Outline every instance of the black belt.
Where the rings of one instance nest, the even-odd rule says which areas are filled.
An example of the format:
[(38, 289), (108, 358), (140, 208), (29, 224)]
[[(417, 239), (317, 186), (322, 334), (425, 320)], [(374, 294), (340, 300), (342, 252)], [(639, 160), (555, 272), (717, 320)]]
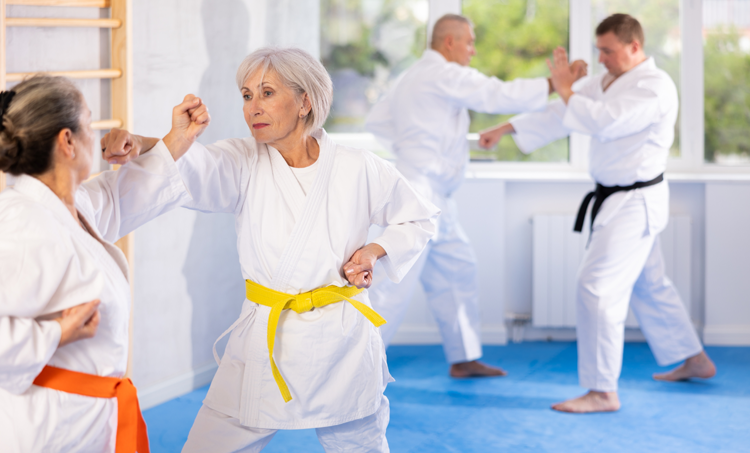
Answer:
[(608, 187), (597, 183), (595, 191), (590, 192), (586, 195), (581, 204), (578, 212), (574, 228), (575, 232), (582, 232), (585, 215), (592, 198), (596, 197), (591, 213), (591, 228), (593, 229), (594, 220), (602, 204), (606, 198), (615, 193), (623, 191), (629, 191), (654, 185), (662, 182), (664, 179), (663, 173), (651, 180), (643, 182), (637, 182), (629, 186), (614, 186)]

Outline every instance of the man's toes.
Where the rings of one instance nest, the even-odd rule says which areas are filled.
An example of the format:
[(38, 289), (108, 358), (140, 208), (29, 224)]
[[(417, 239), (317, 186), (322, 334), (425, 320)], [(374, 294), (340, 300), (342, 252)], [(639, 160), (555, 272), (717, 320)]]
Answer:
[(455, 378), (476, 377), (494, 377), (505, 376), (508, 374), (502, 369), (497, 367), (493, 367), (477, 361), (471, 361), (473, 362), (468, 362), (452, 365), (450, 371), (450, 375)]
[(653, 376), (654, 379), (662, 381), (666, 381), (673, 382), (686, 380), (690, 378), (691, 376), (689, 372), (683, 364), (681, 366), (670, 371), (663, 373), (655, 373)]
[(571, 413), (574, 412), (568, 402), (563, 402), (561, 403), (557, 403), (553, 405), (552, 404), (552, 409), (561, 412)]

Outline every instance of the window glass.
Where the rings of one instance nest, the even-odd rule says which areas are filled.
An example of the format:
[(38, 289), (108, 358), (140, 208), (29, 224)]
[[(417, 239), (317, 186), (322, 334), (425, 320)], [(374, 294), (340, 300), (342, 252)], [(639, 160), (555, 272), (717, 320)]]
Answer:
[[(680, 86), (680, 73), (681, 39), (679, 21), (680, 13), (679, 0), (592, 0), (592, 31), (604, 19), (613, 13), (626, 13), (636, 18), (641, 24), (644, 30), (645, 40), (644, 48), (646, 55), (654, 57), (657, 67), (667, 72), (675, 83), (679, 94)], [(679, 116), (675, 126), (675, 140), (669, 153), (673, 156), (679, 156)], [(595, 62), (590, 69), (590, 73), (596, 74), (607, 70), (603, 66)], [(598, 61), (598, 51), (595, 46), (594, 39), (593, 58), (594, 62)]]
[[(518, 78), (549, 76), (546, 59), (551, 57), (553, 49), (559, 46), (568, 47), (569, 6), (568, 1), (554, 0), (462, 0), (463, 14), (470, 18), (475, 25), (477, 55), (473, 58), (471, 66), (486, 74), (508, 81)], [(529, 155), (522, 154), (510, 136), (505, 136), (492, 151), (481, 150), (472, 143), (471, 156), (474, 160), (523, 161), (568, 162), (568, 139), (559, 140)], [(477, 132), (505, 121), (513, 115), (494, 115), (472, 112), (470, 132)]]
[(364, 123), (369, 110), (384, 92), (388, 90), (398, 76), (421, 56), (426, 46), (426, 27), (428, 16), (428, 0), (321, 0), (321, 58), (332, 79), (334, 87), (334, 97), (331, 113), (324, 127), (329, 132), (364, 132)]
[(704, 71), (704, 93), (705, 161), (714, 163), (734, 165), (750, 165), (750, 0), (703, 0)]

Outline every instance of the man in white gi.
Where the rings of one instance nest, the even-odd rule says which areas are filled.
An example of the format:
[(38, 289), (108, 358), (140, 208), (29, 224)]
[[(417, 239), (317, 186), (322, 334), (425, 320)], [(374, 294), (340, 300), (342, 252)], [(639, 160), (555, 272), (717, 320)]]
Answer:
[(505, 372), (477, 361), (482, 355), (479, 328), (478, 286), (475, 255), (458, 221), (453, 194), (462, 182), (468, 158), (467, 136), (470, 121), (467, 109), (495, 114), (542, 110), (552, 89), (551, 83), (547, 78), (522, 79), (506, 82), (482, 74), (468, 65), (475, 54), (473, 25), (466, 17), (449, 14), (439, 19), (434, 26), (431, 47), (402, 77), (395, 86), (371, 111), (365, 127), (390, 147), (397, 157), (397, 167), (413, 186), (442, 210), (438, 233), (429, 244), (427, 250), (400, 284), (382, 279), (376, 274), (371, 297), (372, 305), (389, 321), (381, 330), (385, 344), (390, 342), (404, 316), (417, 281), (421, 280), (431, 309), (440, 329), (447, 361), (451, 364), (450, 375), (454, 377), (489, 376), (503, 376)]
[(588, 203), (594, 198), (590, 241), (578, 275), (577, 308), (578, 365), (580, 385), (591, 390), (586, 395), (553, 405), (553, 409), (566, 412), (618, 411), (617, 382), (621, 371), (625, 321), (630, 303), (658, 363), (662, 365), (685, 361), (681, 366), (668, 373), (654, 375), (655, 379), (673, 381), (694, 377), (709, 378), (715, 374), (715, 367), (704, 351), (677, 292), (665, 273), (658, 235), (667, 225), (669, 213), (669, 193), (663, 175), (674, 136), (674, 126), (678, 112), (677, 90), (672, 80), (643, 51), (644, 34), (638, 21), (629, 15), (615, 14), (604, 20), (596, 29), (599, 60), (609, 72), (590, 78), (574, 93), (565, 51), (559, 47), (554, 54), (554, 67), (550, 64), (553, 85), (562, 99), (548, 104), (546, 111), (517, 117), (481, 135), (480, 144), (492, 147), (504, 133), (511, 133), (522, 152), (530, 152), (573, 131), (591, 136), (590, 172), (598, 188), (583, 201), (575, 229), (581, 231)]

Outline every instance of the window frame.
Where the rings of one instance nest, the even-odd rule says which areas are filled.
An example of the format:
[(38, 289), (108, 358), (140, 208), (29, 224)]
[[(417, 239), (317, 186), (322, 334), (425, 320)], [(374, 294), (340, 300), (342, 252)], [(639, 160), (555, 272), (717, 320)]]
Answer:
[[(680, 0), (681, 59), (680, 66), (681, 75), (680, 90), (680, 157), (669, 156), (667, 167), (667, 172), (713, 174), (739, 174), (750, 173), (750, 166), (734, 166), (705, 162), (704, 107), (703, 14), (703, 0)], [(569, 162), (472, 162), (469, 167), (479, 171), (561, 172), (583, 173), (588, 171), (589, 137), (574, 133), (570, 135)], [(571, 60), (582, 59), (592, 66), (593, 62), (592, 47), (593, 28), (591, 0), (569, 0), (569, 52)], [(462, 0), (428, 0), (429, 8), (427, 39), (429, 43), (434, 24), (438, 18), (447, 13), (462, 14)], [(331, 134), (334, 138), (349, 144), (369, 149), (379, 149), (371, 133), (351, 134)], [(467, 139), (477, 140), (478, 134), (469, 133)]]

